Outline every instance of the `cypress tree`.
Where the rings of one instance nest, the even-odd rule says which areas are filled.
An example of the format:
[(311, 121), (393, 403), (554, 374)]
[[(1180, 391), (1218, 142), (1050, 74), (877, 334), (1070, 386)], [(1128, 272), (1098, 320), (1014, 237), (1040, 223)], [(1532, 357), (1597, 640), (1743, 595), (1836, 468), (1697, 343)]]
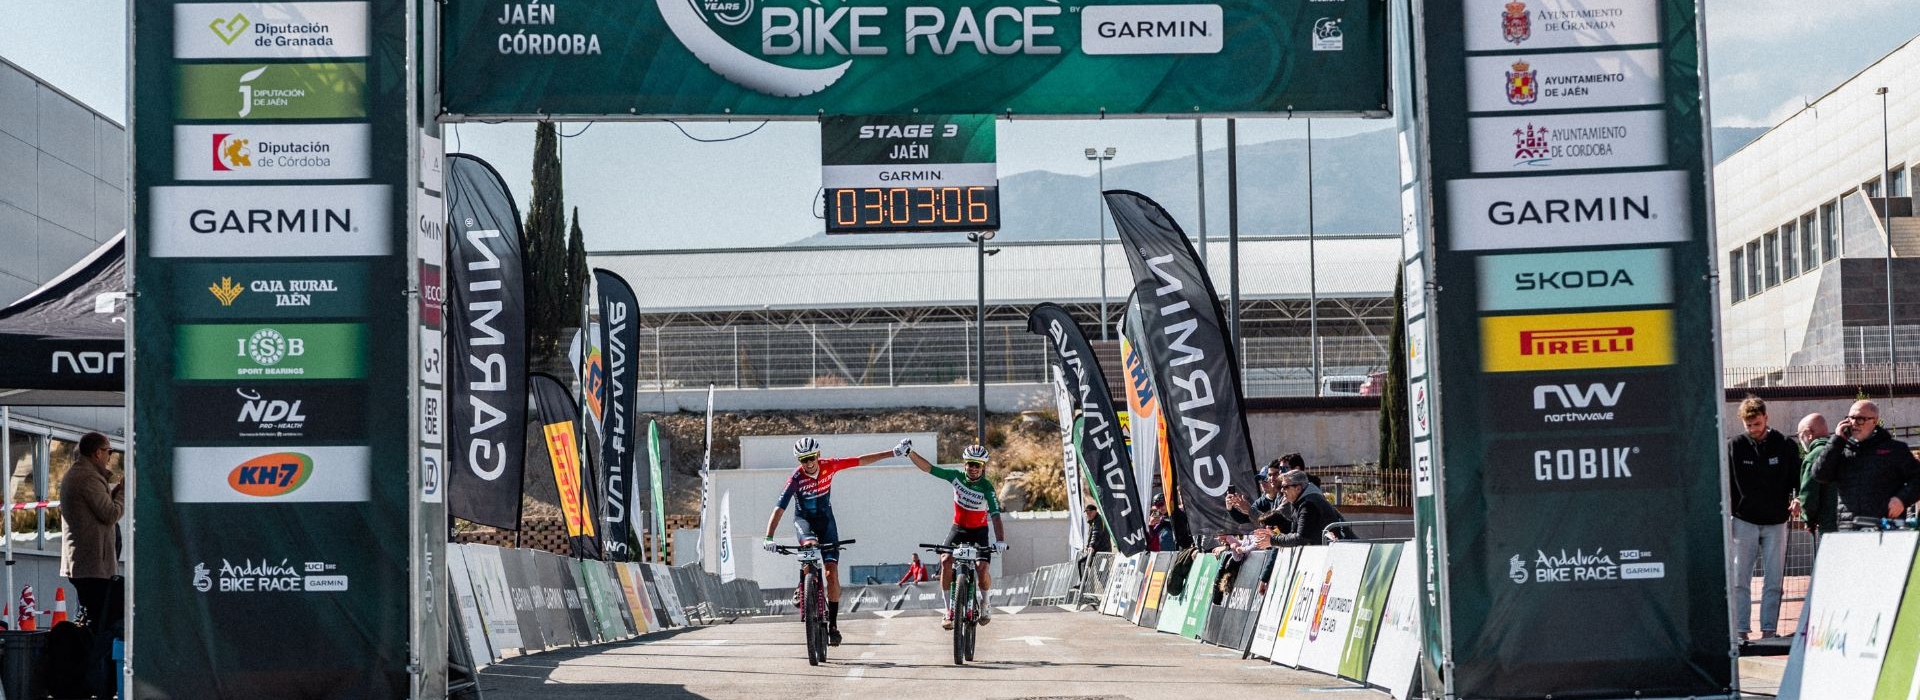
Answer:
[(587, 301), (587, 295), (591, 280), (579, 217), (578, 207), (572, 209), (572, 221), (568, 236), (566, 256), (566, 308), (571, 309), (573, 314), (572, 318), (579, 318), (581, 314), (580, 310)]
[(1384, 483), (1399, 484), (1409, 489), (1407, 505), (1411, 504), (1410, 442), (1406, 349), (1405, 322), (1404, 311), (1405, 303), (1404, 274), (1396, 274), (1395, 304), (1389, 346), (1390, 356), (1382, 396), (1379, 419), (1379, 463)]
[(577, 323), (578, 310), (568, 311), (564, 291), (567, 286), (567, 250), (563, 237), (566, 224), (557, 133), (553, 122), (542, 122), (537, 125), (533, 167), (532, 194), (525, 224), (526, 285), (528, 326), (531, 339), (531, 363), (537, 367), (554, 357), (560, 350), (562, 329)]

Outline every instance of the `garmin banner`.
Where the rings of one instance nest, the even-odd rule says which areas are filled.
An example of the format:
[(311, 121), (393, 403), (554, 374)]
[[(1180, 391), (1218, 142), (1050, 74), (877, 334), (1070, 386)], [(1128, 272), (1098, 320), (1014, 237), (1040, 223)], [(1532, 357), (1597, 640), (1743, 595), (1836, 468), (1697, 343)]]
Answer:
[(1105, 376), (1081, 328), (1062, 307), (1044, 302), (1030, 312), (1028, 331), (1049, 338), (1054, 352), (1048, 357), (1058, 376), (1067, 378), (1067, 403), (1074, 413), (1061, 415), (1060, 422), (1095, 495), (1097, 504), (1111, 536), (1114, 550), (1127, 557), (1147, 550), (1146, 515), (1147, 499), (1140, 493)]
[(447, 340), (449, 365), (456, 367), (448, 384), (448, 507), (453, 516), (503, 529), (519, 529), (527, 402), (527, 343), (521, 243), (520, 215), (504, 182), (488, 163), (469, 155), (452, 154), (446, 160), (447, 223), (452, 236), (448, 266)]
[[(1414, 101), (1402, 113), (1403, 204), (1408, 210), (1405, 312), (1426, 693), (1451, 697), (1665, 697), (1725, 695), (1735, 683), (1728, 608), (1718, 341), (1701, 72), (1704, 61), (1695, 0), (1425, 0), (1412, 3), (1413, 61), (1396, 93)], [(1597, 614), (1637, 624), (1594, 624)]]
[(603, 508), (603, 542), (607, 558), (616, 561), (636, 561), (639, 546), (633, 521), (641, 514), (632, 508), (634, 494), (641, 482), (635, 475), (637, 447), (637, 393), (638, 304), (634, 292), (624, 279), (609, 270), (597, 269), (593, 272), (597, 288), (603, 336), (602, 361), (606, 372), (601, 435), (602, 457), (602, 481), (606, 490)]
[(593, 504), (597, 502), (589, 477), (591, 466), (583, 461), (584, 452), (579, 429), (579, 413), (573, 397), (564, 385), (550, 375), (535, 373), (529, 379), (545, 445), (565, 522), (572, 554), (578, 558), (600, 559), (599, 539), (594, 523)]
[(1145, 196), (1130, 191), (1110, 190), (1104, 195), (1132, 270), (1141, 310), (1141, 332), (1153, 385), (1161, 389), (1159, 399), (1189, 532), (1195, 542), (1212, 542), (1215, 535), (1246, 530), (1230, 517), (1223, 498), (1230, 486), (1247, 495), (1259, 492), (1252, 467), (1255, 463), (1241, 400), (1239, 368), (1215, 289), (1185, 234), (1163, 208)]
[(1106, 115), (1283, 112), (1384, 116), (1388, 100), (1384, 2), (1302, 0), (1116, 0), (1094, 4), (1046, 0), (897, 0), (826, 6), (806, 0), (691, 2), (684, 0), (489, 0), (445, 4), (442, 63), (463, 68), (443, 75), (444, 100), (455, 118), (548, 118), (564, 115), (705, 115), (730, 117), (907, 114)]
[[(133, 326), (122, 349), (77, 347), (73, 365), (55, 357), (51, 367), (94, 375), (131, 367), (127, 503), (139, 525), (127, 531), (128, 630), (126, 698), (445, 698), (447, 523), (427, 445), (439, 442), (435, 385), (440, 366), (433, 276), (422, 271), (438, 251), (437, 207), (420, 205), (433, 189), (419, 155), (435, 148), (417, 111), (439, 112), (413, 92), (420, 80), (417, 2), (388, 1), (216, 3), (143, 0), (127, 4), (129, 191), (100, 201), (103, 209), (131, 204), (126, 240), (135, 314), (116, 284), (84, 298), (64, 296), (66, 310), (86, 315), (60, 331), (89, 338), (92, 325)], [(325, 82), (303, 82), (315, 63), (355, 66)], [(265, 97), (266, 86), (314, 88), (312, 100), (294, 94)], [(223, 87), (205, 91), (201, 77), (217, 74)], [(9, 262), (20, 255), (9, 228)], [(187, 420), (206, 429), (180, 431)]]

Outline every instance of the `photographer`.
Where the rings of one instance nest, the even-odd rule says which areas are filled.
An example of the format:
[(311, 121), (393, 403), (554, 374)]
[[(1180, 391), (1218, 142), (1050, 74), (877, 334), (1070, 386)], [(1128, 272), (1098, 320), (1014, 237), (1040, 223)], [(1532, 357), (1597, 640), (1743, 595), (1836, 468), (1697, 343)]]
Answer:
[(1845, 419), (1836, 426), (1830, 443), (1814, 467), (1813, 476), (1817, 482), (1836, 486), (1843, 506), (1855, 516), (1900, 518), (1920, 494), (1920, 466), (1906, 444), (1893, 438), (1879, 422), (1879, 408), (1874, 402), (1863, 400), (1854, 403)]
[(1247, 524), (1254, 522), (1264, 522), (1275, 514), (1284, 502), (1280, 480), (1285, 470), (1281, 460), (1276, 459), (1261, 470), (1259, 477), (1260, 496), (1250, 502), (1233, 486), (1229, 485), (1224, 499), (1230, 516), (1236, 523)]

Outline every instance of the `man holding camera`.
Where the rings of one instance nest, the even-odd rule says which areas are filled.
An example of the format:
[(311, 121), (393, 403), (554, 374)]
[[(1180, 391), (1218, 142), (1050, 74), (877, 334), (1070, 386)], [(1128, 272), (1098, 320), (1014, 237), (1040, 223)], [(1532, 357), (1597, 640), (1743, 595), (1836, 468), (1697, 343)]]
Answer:
[(1837, 488), (1842, 505), (1856, 517), (1901, 518), (1920, 495), (1920, 465), (1905, 443), (1894, 439), (1878, 420), (1879, 408), (1873, 401), (1862, 400), (1854, 403), (1845, 419), (1836, 426), (1830, 443), (1814, 467), (1813, 478), (1823, 484), (1832, 484)]

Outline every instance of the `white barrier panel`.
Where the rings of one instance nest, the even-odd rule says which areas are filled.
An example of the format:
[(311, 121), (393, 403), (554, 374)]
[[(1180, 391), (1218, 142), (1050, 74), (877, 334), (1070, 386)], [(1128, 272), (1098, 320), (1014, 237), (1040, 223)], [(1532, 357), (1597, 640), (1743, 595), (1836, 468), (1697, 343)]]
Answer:
[(1281, 622), (1285, 615), (1286, 605), (1290, 595), (1295, 563), (1299, 556), (1300, 548), (1277, 549), (1268, 578), (1267, 593), (1257, 620), (1248, 650), (1252, 656), (1264, 659), (1271, 659)]
[(478, 610), (487, 629), (487, 639), (492, 652), (492, 659), (498, 660), (505, 657), (504, 651), (508, 649), (520, 649), (524, 647), (499, 548), (481, 545), (469, 545), (466, 560)]
[(613, 563), (620, 588), (637, 634), (644, 635), (655, 629), (655, 625), (651, 622), (643, 587), (639, 584), (643, 580), (631, 562)]
[(1137, 592), (1138, 575), (1146, 556), (1145, 554), (1137, 554), (1130, 557), (1114, 557), (1106, 591), (1102, 599), (1101, 613), (1112, 616), (1121, 615), (1128, 608)]
[(1372, 545), (1364, 543), (1335, 542), (1329, 549), (1327, 572), (1323, 577), (1315, 608), (1307, 628), (1307, 638), (1300, 655), (1299, 666), (1337, 676), (1339, 667), (1368, 555)]
[(1920, 533), (1907, 531), (1882, 533), (1870, 532), (1833, 533), (1822, 538), (1814, 569), (1810, 596), (1803, 619), (1807, 623), (1806, 646), (1799, 696), (1811, 698), (1872, 698), (1891, 636), (1892, 629)]
[(683, 627), (689, 626), (689, 622), (673, 577), (671, 568), (662, 564), (655, 563), (649, 564), (652, 568), (655, 577), (656, 585), (664, 606), (674, 626)]
[(1308, 547), (1301, 549), (1292, 580), (1289, 584), (1285, 610), (1270, 659), (1277, 664), (1295, 667), (1299, 665), (1302, 650), (1307, 642), (1309, 625), (1313, 623), (1313, 617), (1322, 586), (1327, 585), (1328, 547)]
[(484, 623), (481, 619), (474, 595), (471, 577), (466, 562), (466, 545), (448, 545), (446, 552), (448, 572), (457, 607), (457, 620), (465, 634), (472, 662), (476, 671), (499, 659), (491, 655)]
[(1920, 566), (1914, 566), (1908, 577), (1898, 616), (1894, 624), (1888, 651), (1885, 658), (1875, 697), (1902, 700), (1920, 697)]
[(1408, 696), (1420, 654), (1419, 592), (1418, 555), (1410, 546), (1402, 552), (1387, 601), (1366, 677), (1367, 684), (1386, 689), (1395, 700), (1405, 700)]

